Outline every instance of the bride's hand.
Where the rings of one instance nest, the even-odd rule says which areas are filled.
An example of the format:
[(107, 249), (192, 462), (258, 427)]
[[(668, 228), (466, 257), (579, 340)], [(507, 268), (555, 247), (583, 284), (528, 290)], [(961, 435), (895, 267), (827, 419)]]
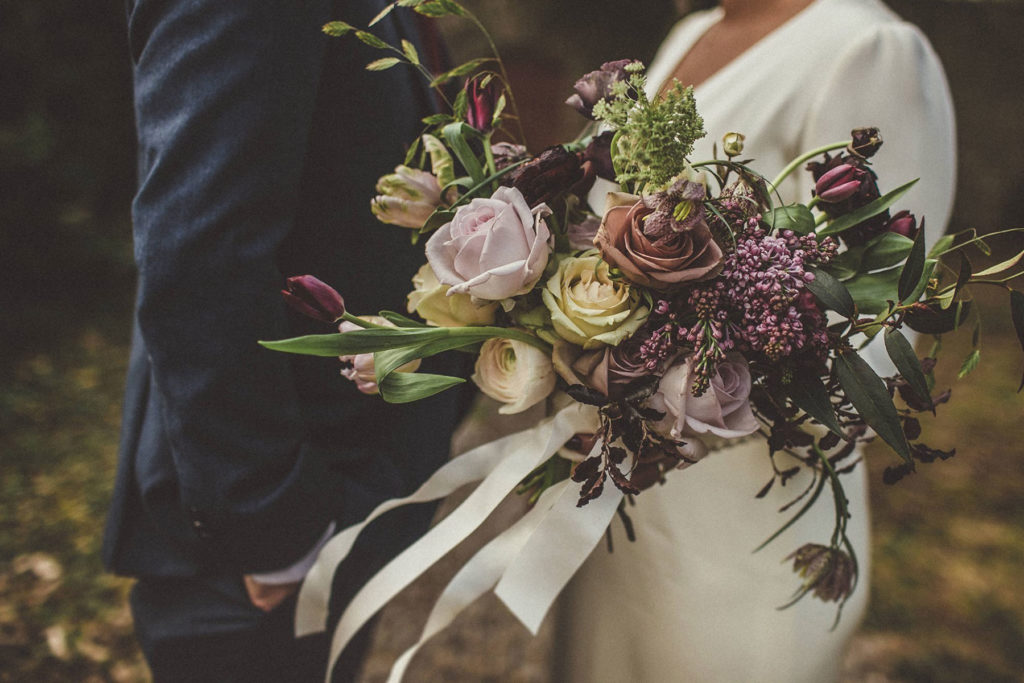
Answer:
[(264, 612), (270, 612), (298, 590), (301, 582), (281, 584), (266, 584), (258, 582), (249, 575), (244, 575), (244, 583), (250, 602)]

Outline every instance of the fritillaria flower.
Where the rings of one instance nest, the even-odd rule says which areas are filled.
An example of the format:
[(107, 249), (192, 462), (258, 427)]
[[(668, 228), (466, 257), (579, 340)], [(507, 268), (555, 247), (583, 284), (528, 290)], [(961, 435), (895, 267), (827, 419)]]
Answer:
[(727, 132), (722, 139), (722, 148), (727, 157), (733, 157), (742, 154), (744, 148), (745, 138), (743, 134), (735, 132)]
[(812, 592), (815, 597), (827, 602), (837, 602), (845, 599), (850, 595), (857, 572), (856, 564), (848, 554), (837, 548), (816, 544), (805, 544), (786, 559), (793, 559), (793, 570), (805, 580), (800, 593)]

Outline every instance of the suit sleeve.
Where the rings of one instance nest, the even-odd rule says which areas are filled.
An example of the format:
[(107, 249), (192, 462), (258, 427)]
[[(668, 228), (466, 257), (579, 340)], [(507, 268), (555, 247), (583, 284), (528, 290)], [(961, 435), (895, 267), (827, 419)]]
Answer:
[[(880, 129), (884, 144), (871, 160), (882, 194), (916, 178), (920, 180), (891, 210), (909, 209), (920, 220), (926, 218), (926, 246), (930, 249), (944, 232), (952, 212), (956, 182), (956, 135), (953, 103), (941, 63), (923, 34), (913, 24), (893, 22), (869, 31), (845, 48), (811, 109), (804, 129), (803, 150), (849, 138), (850, 131), (857, 127), (874, 126)], [(896, 371), (882, 343), (877, 339), (866, 347), (863, 356), (881, 376), (893, 375)], [(813, 184), (810, 173), (803, 170), (798, 181), (806, 202)], [(904, 333), (912, 340), (916, 335), (905, 328)]]
[(256, 340), (289, 337), (287, 317), (279, 293), (283, 279), (276, 262), (278, 248), (292, 229), (324, 51), (320, 27), (330, 16), (326, 0), (231, 2), (220, 0), (139, 1), (130, 20), (140, 164), (139, 186), (133, 205), (135, 252), (139, 273), (138, 321), (151, 364), (179, 482), (181, 507), (215, 558), (240, 572), (269, 571), (291, 564), (311, 548), (330, 523), (328, 500), (334, 487), (324, 455), (309, 445), (288, 358), (259, 348)]

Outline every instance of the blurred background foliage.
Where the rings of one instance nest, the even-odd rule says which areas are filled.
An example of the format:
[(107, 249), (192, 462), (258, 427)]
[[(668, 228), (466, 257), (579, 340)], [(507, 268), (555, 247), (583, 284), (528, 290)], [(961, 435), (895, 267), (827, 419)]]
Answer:
[[(135, 181), (129, 62), (122, 1), (7, 0), (0, 5), (0, 270), (0, 597), (0, 681), (145, 681), (125, 604), (127, 582), (103, 574), (98, 558), (104, 512), (112, 480), (133, 293), (129, 209)], [(1024, 401), (1014, 393), (1022, 362), (1007, 324), (984, 330), (983, 363), (968, 380), (953, 385), (955, 402), (931, 424), (936, 446), (960, 445), (954, 460), (929, 466), (894, 489), (877, 485), (872, 492), (876, 546), (871, 614), (847, 661), (847, 681), (1020, 681), (1024, 665), (1024, 602), (1018, 584), (1024, 557)], [(895, 10), (924, 29), (947, 68), (959, 120), (960, 182), (953, 225), (987, 230), (1021, 225), (1017, 212), (1024, 170), (1024, 63), (1018, 47), (1024, 31), (1024, 3), (1006, 1), (890, 0)], [(578, 75), (603, 61), (628, 56), (649, 60), (671, 23), (694, 3), (676, 0), (465, 0), (487, 21), (507, 57), (534, 150), (575, 133), (579, 119), (561, 104)], [(509, 658), (473, 658), (481, 668), (499, 662), (506, 669), (461, 671), (449, 651), (440, 680), (541, 680), (536, 660), (549, 654), (537, 645), (526, 648), (531, 674), (508, 670)], [(524, 639), (517, 625), (490, 614), (467, 626), (495, 638)], [(481, 53), (476, 38), (456, 24), (444, 27), (455, 57)], [(950, 339), (942, 383), (950, 384), (970, 340)], [(996, 293), (980, 302), (1003, 318), (1004, 298)], [(887, 460), (880, 452), (870, 463), (876, 483)]]

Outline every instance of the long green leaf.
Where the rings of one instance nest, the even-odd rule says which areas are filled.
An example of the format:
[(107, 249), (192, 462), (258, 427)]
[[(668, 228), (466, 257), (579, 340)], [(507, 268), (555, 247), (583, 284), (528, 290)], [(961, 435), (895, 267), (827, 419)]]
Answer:
[(899, 187), (855, 211), (845, 215), (831, 222), (818, 231), (818, 235), (830, 235), (842, 232), (886, 210), (898, 201), (919, 180), (915, 179)]
[(884, 334), (884, 341), (887, 353), (895, 366), (917, 396), (919, 400), (931, 406), (931, 396), (924, 373), (913, 347), (903, 334), (898, 329), (891, 329)]
[(397, 404), (407, 403), (431, 396), (454, 386), (465, 383), (465, 379), (450, 376), (424, 373), (392, 373), (384, 379), (383, 383), (378, 384), (381, 396), (386, 402)]
[(448, 328), (416, 329), (394, 328), (384, 329), (364, 329), (343, 333), (320, 335), (312, 335), (276, 341), (260, 341), (261, 345), (272, 350), (305, 355), (310, 355), (326, 357), (367, 353), (421, 344), (444, 336)]
[(373, 61), (367, 64), (365, 68), (370, 71), (381, 71), (389, 69), (403, 61), (396, 57), (385, 57)]
[(883, 382), (869, 365), (855, 352), (849, 351), (837, 356), (835, 366), (838, 379), (847, 397), (867, 424), (913, 469), (914, 465), (896, 408)]
[(976, 277), (982, 278), (987, 277), (1005, 272), (1020, 262), (1024, 257), (1024, 250), (1013, 257), (995, 265), (985, 269), (975, 274)]
[(442, 129), (442, 133), (451, 149), (472, 179), (475, 184), (482, 183), (486, 177), (483, 167), (468, 142), (467, 136), (472, 134), (472, 129), (463, 122), (449, 124)]
[(418, 321), (396, 312), (388, 310), (381, 310), (378, 315), (399, 327), (414, 328), (422, 328), (429, 329), (430, 326), (420, 321)]
[(902, 268), (898, 285), (898, 301), (902, 302), (906, 301), (917, 287), (923, 273), (925, 258), (924, 227), (923, 223), (915, 239), (906, 262)]
[(826, 387), (822, 381), (811, 373), (796, 373), (786, 389), (792, 402), (799, 408), (842, 438), (846, 438), (836, 416), (834, 408), (830, 401)]
[(853, 317), (856, 312), (854, 299), (844, 284), (823, 270), (813, 270), (814, 280), (804, 284), (822, 304), (848, 318)]
[(958, 378), (962, 379), (976, 368), (980, 360), (980, 349), (974, 348), (968, 355), (963, 362), (958, 374)]
[(368, 27), (371, 27), (378, 23), (386, 17), (395, 8), (397, 3), (391, 2), (369, 22)]

